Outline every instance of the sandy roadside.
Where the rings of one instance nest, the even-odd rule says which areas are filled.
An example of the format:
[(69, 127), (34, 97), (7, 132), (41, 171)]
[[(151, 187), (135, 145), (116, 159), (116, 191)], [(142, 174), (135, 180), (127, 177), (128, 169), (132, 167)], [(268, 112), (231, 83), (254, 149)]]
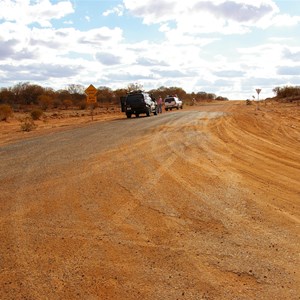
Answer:
[[(164, 116), (103, 123), (93, 127), (88, 119), (62, 118), (61, 126), (34, 131), (42, 137), (27, 143), (17, 143), (2, 148), (2, 166), (0, 176), (0, 226), (2, 269), (0, 276), (0, 298), (7, 299), (144, 299), (242, 299), (299, 299), (299, 231), (300, 217), (299, 194), (300, 147), (299, 126), (299, 107), (291, 104), (257, 107), (236, 102), (209, 104), (191, 108), (192, 112), (172, 113)], [(56, 130), (64, 131), (55, 136), (51, 135)], [(112, 119), (125, 116), (111, 115)], [(82, 127), (72, 131), (73, 126)], [(19, 138), (31, 138), (25, 135)]]

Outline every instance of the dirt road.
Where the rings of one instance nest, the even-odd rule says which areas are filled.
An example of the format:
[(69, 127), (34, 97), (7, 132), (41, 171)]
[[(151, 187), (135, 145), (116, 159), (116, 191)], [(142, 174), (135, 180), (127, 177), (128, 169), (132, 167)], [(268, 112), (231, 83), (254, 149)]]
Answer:
[(16, 142), (0, 147), (0, 299), (209, 299), (300, 299), (300, 227), (300, 183), (300, 122), (299, 105), (285, 111), (269, 106), (257, 110), (252, 106), (232, 102), (223, 104), (202, 106), (191, 110), (182, 110), (148, 118), (118, 119), (83, 126)]

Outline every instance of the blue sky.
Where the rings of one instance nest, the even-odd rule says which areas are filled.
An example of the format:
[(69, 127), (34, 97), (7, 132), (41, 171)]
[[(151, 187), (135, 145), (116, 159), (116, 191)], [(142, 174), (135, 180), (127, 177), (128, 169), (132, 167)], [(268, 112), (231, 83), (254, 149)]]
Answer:
[(189, 92), (198, 92), (203, 91), (234, 99), (246, 99), (256, 95), (255, 89), (262, 88), (260, 99), (274, 96), (272, 89), (277, 86), (292, 85), (300, 85), (300, 6), (298, 0), (277, 1), (273, 0), (142, 0), (112, 0), (108, 1), (98, 0), (81, 1), (77, 0), (52, 1), (48, 0), (0, 0), (0, 87), (9, 87), (21, 82), (29, 82), (56, 89), (66, 88), (70, 84), (105, 86), (115, 89), (126, 88), (128, 84), (139, 83), (147, 90), (163, 87), (178, 86)]

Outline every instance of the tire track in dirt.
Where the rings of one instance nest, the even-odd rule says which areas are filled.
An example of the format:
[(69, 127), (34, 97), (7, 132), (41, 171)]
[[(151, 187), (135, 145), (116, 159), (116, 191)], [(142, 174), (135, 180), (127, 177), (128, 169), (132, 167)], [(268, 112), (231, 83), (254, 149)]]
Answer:
[[(259, 138), (244, 128), (237, 126), (236, 122), (231, 119), (219, 125), (215, 131), (221, 142), (226, 136), (226, 144), (230, 143), (231, 153), (235, 153), (234, 158), (236, 162), (234, 166), (247, 174), (252, 176), (259, 180), (257, 175), (258, 173), (263, 183), (264, 182), (273, 183), (273, 185), (285, 187), (287, 185), (291, 184), (290, 190), (292, 188), (294, 193), (299, 193), (298, 182), (300, 165), (299, 154), (300, 149), (299, 144), (295, 143), (287, 144), (284, 142), (287, 138), (285, 135), (280, 137), (278, 134), (274, 136), (269, 134), (268, 130), (264, 130), (264, 124), (257, 125), (257, 132), (264, 132), (264, 135), (259, 137)], [(221, 160), (225, 155), (221, 147), (218, 147)], [(244, 155), (239, 155), (242, 151)], [(253, 122), (249, 122), (249, 124), (253, 124)]]
[[(25, 161), (21, 165), (31, 164), (31, 169), (15, 172), (16, 177), (0, 175), (0, 180), (6, 180), (10, 192), (20, 185), (16, 200), (10, 196), (11, 203), (2, 202), (0, 221), (5, 228), (0, 231), (6, 243), (0, 248), (6, 263), (0, 279), (2, 299), (29, 298), (38, 299), (46, 295), (51, 298), (72, 299), (92, 298), (111, 299), (181, 299), (259, 299), (282, 298), (296, 299), (299, 294), (298, 259), (296, 252), (298, 241), (299, 205), (296, 200), (298, 187), (291, 184), (296, 178), (299, 158), (296, 144), (296, 130), (287, 135), (285, 125), (278, 126), (279, 133), (268, 134), (272, 127), (262, 117), (234, 104), (228, 104), (203, 107), (191, 112), (181, 111), (150, 118), (126, 120), (119, 126), (117, 121), (114, 133), (119, 139), (119, 143), (108, 137), (107, 144), (102, 146), (112, 127), (87, 126), (86, 131), (78, 131), (80, 142), (75, 141), (76, 134), (55, 136), (57, 149), (50, 148), (51, 141), (42, 148), (44, 152), (36, 151), (34, 161)], [(68, 158), (70, 144), (75, 154)], [(47, 155), (53, 155), (51, 167)], [(3, 247), (11, 247), (11, 253)], [(279, 167), (282, 174), (276, 174)]]

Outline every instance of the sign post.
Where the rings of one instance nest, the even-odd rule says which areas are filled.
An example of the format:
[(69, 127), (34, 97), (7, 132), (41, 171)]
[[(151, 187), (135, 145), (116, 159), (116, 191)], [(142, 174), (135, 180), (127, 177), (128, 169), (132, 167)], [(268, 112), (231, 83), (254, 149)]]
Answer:
[(258, 102), (259, 100), (259, 95), (261, 91), (261, 89), (256, 89), (256, 91), (258, 95)]
[(256, 89), (256, 91), (258, 95), (258, 100), (257, 98), (258, 103), (257, 101), (258, 104), (258, 108), (259, 106), (259, 95), (261, 91), (261, 89)]
[(85, 93), (87, 96), (87, 104), (89, 104), (91, 108), (91, 112), (92, 122), (93, 120), (93, 115), (94, 103), (98, 102), (97, 101), (97, 94), (98, 90), (91, 84), (85, 91)]

